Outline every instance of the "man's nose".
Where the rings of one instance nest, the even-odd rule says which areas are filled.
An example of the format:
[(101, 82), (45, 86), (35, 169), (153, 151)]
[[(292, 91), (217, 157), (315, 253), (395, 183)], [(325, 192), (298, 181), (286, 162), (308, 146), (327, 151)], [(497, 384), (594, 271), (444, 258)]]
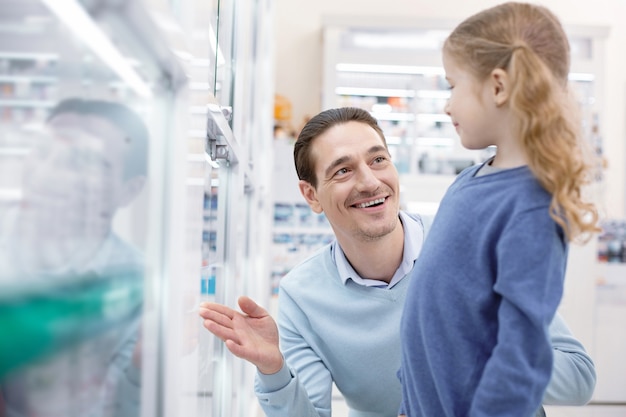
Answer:
[(357, 182), (359, 190), (368, 190), (377, 188), (379, 185), (379, 180), (374, 171), (368, 166), (363, 168), (359, 169), (358, 176), (358, 180)]

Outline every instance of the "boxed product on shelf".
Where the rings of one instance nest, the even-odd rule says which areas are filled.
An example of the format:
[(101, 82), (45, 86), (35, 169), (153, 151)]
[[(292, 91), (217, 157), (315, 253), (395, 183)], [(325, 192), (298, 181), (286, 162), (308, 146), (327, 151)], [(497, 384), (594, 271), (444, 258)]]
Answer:
[(613, 219), (603, 222), (602, 226), (602, 231), (598, 237), (598, 252), (597, 257), (599, 262), (618, 263), (626, 263), (626, 219), (620, 220)]

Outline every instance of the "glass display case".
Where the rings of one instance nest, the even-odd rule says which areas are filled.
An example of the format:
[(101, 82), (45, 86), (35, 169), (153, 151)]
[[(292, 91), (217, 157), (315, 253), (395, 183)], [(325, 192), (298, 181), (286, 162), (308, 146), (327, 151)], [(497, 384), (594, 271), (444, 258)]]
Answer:
[(3, 411), (10, 415), (85, 415), (140, 415), (142, 370), (159, 365), (145, 356), (142, 347), (151, 334), (141, 332), (147, 312), (153, 310), (149, 296), (157, 278), (164, 273), (159, 261), (163, 247), (152, 242), (163, 242), (170, 220), (154, 207), (174, 185), (164, 173), (174, 162), (160, 157), (175, 135), (176, 118), (168, 117), (179, 87), (186, 82), (178, 60), (158, 49), (170, 42), (155, 29), (153, 46), (142, 42), (154, 26), (139, 2), (128, 2), (124, 12), (102, 2), (96, 7), (74, 1), (4, 1), (0, 2), (2, 106), (0, 153), (2, 161), (0, 256), (0, 315), (4, 331), (0, 343), (0, 381)]
[(272, 213), (263, 206), (270, 169), (263, 160), (271, 147), (271, 83), (252, 85), (252, 79), (271, 79), (270, 1), (114, 0), (0, 0), (0, 187), (0, 323), (4, 331), (0, 339), (0, 415), (63, 416), (241, 416), (250, 414), (253, 372), (224, 349), (223, 344), (203, 329), (196, 309), (202, 300), (217, 300), (236, 308), (236, 295), (246, 293), (262, 301), (268, 284), (263, 227), (255, 222)]

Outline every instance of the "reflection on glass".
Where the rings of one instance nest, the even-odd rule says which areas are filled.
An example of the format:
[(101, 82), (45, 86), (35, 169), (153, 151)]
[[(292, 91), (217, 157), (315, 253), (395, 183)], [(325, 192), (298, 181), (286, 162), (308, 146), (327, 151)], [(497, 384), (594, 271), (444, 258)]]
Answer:
[(217, 3), (217, 11), (216, 43), (214, 47), (215, 61), (215, 90), (214, 95), (222, 106), (232, 106), (233, 100), (233, 87), (234, 81), (233, 48), (234, 18), (235, 2), (232, 0), (222, 0)]
[(112, 225), (117, 211), (132, 202), (143, 188), (147, 172), (148, 132), (141, 118), (126, 106), (116, 102), (99, 100), (66, 99), (53, 108), (32, 149), (23, 160), (22, 200), (7, 209), (0, 219), (0, 327), (4, 330), (0, 337), (0, 405), (7, 416), (139, 416), (140, 332), (144, 262), (142, 252), (116, 234)]

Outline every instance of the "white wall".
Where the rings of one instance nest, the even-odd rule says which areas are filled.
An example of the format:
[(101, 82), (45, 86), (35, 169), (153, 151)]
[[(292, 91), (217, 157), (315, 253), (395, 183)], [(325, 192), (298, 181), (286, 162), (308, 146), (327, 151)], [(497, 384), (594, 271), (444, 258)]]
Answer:
[[(274, 0), (276, 44), (275, 48), (276, 92), (287, 97), (293, 103), (293, 121), (297, 128), (306, 115), (313, 115), (321, 111), (322, 73), (322, 17), (327, 15), (374, 16), (387, 20), (394, 17), (459, 21), (480, 10), (502, 2), (493, 0), (448, 0), (428, 1), (406, 0), (369, 1), (357, 0)], [(606, 44), (605, 69), (603, 73), (605, 91), (601, 94), (606, 100), (603, 106), (605, 113), (602, 117), (601, 133), (605, 139), (605, 150), (609, 163), (605, 196), (605, 209), (608, 216), (621, 217), (625, 216), (626, 102), (626, 26), (623, 21), (626, 16), (626, 0), (546, 0), (539, 2), (557, 14), (565, 25), (607, 26), (611, 29)]]

